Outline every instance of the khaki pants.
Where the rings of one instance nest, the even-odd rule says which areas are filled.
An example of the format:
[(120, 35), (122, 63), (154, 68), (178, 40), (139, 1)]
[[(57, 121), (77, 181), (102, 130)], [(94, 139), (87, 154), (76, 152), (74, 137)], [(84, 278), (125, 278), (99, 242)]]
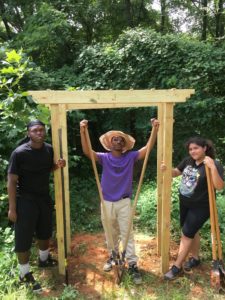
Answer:
[[(126, 238), (128, 227), (128, 221), (130, 217), (131, 209), (131, 202), (130, 198), (125, 198), (116, 202), (104, 201), (107, 213), (108, 220), (111, 230), (115, 248), (116, 252), (118, 252), (120, 239), (121, 239), (124, 246), (124, 243)], [(133, 234), (133, 228), (131, 230), (126, 251), (126, 258), (129, 263), (137, 263), (138, 258), (135, 253), (135, 246)], [(111, 254), (112, 250), (109, 240), (106, 228), (105, 219), (102, 208), (101, 206), (101, 216), (102, 222), (106, 237), (107, 247)]]

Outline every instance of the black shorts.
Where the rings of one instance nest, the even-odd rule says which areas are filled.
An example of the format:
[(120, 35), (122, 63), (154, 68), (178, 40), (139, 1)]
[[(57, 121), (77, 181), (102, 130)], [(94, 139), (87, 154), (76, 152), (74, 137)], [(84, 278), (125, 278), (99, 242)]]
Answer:
[(189, 238), (194, 238), (195, 235), (209, 218), (210, 214), (209, 209), (209, 207), (200, 207), (190, 208), (186, 207), (180, 203), (180, 224), (182, 228), (183, 235)]
[(52, 217), (53, 207), (51, 198), (48, 195), (47, 197), (28, 195), (24, 195), (17, 198), (17, 221), (15, 224), (15, 252), (27, 252), (31, 247), (34, 234), (37, 239), (43, 240), (47, 240), (51, 237), (52, 233)]

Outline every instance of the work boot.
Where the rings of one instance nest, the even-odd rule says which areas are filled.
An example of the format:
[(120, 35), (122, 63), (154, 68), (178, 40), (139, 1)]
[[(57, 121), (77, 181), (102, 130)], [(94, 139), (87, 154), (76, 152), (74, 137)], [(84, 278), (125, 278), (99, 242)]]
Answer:
[(197, 259), (193, 257), (190, 257), (188, 261), (184, 263), (184, 271), (189, 272), (191, 271), (191, 269), (196, 267), (199, 266), (201, 262), (200, 259)]
[(58, 265), (58, 263), (56, 259), (53, 259), (51, 255), (49, 254), (47, 259), (44, 261), (41, 260), (39, 256), (38, 265), (38, 267), (43, 268), (54, 267)]
[(110, 256), (106, 263), (105, 263), (103, 267), (103, 271), (108, 272), (112, 270), (112, 266), (114, 261), (112, 256)]
[(136, 263), (133, 263), (129, 264), (128, 272), (132, 278), (134, 283), (136, 284), (140, 284), (142, 283), (142, 279), (141, 275), (139, 271)]
[(26, 273), (24, 277), (19, 277), (20, 281), (21, 284), (25, 284), (28, 288), (33, 289), (31, 290), (35, 293), (40, 293), (42, 290), (41, 285), (37, 282), (36, 281), (33, 276), (32, 273), (33, 272)]
[(173, 265), (170, 270), (166, 273), (164, 275), (164, 279), (167, 280), (172, 280), (176, 278), (180, 275), (181, 275), (183, 271), (182, 268), (179, 268), (174, 265)]

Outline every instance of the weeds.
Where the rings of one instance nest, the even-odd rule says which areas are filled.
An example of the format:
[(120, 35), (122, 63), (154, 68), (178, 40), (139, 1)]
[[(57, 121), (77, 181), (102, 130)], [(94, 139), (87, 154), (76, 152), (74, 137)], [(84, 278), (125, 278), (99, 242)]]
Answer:
[[(143, 284), (135, 287), (129, 274), (125, 274), (122, 284), (117, 288), (110, 291), (102, 291), (101, 300), (125, 300), (153, 300), (157, 299), (161, 300), (210, 299), (221, 300), (225, 297), (215, 293), (209, 286), (209, 274), (206, 276), (196, 273), (189, 277), (182, 277), (174, 282), (164, 282), (159, 275), (149, 272), (142, 272), (143, 278)], [(86, 297), (79, 293), (75, 287), (70, 285), (63, 288), (59, 287), (57, 280), (57, 275), (52, 277), (52, 273), (45, 272), (41, 279), (44, 287), (57, 293), (57, 296), (50, 297), (36, 296), (23, 287), (18, 285), (18, 276), (17, 259), (14, 250), (14, 234), (11, 228), (7, 227), (5, 228), (0, 228), (0, 299), (5, 300), (34, 300), (42, 298), (50, 300), (91, 299), (91, 297)], [(94, 184), (87, 189), (88, 182), (83, 182), (79, 187), (79, 193), (77, 188), (74, 188), (74, 195), (80, 195), (78, 199), (71, 202), (71, 211), (73, 228), (78, 228), (82, 230), (94, 232), (99, 230), (101, 227), (100, 219), (99, 202)], [(157, 209), (156, 196), (156, 186), (154, 182), (148, 182), (143, 186), (137, 207), (137, 213), (134, 221), (136, 229), (140, 232), (155, 235), (156, 227), (156, 213)], [(171, 212), (171, 235), (173, 240), (179, 241), (180, 236), (179, 215), (179, 204), (177, 191), (179, 182), (177, 179), (173, 181)], [(210, 224), (207, 222), (201, 231), (202, 240), (201, 245), (201, 255), (202, 261), (211, 260)], [(219, 213), (222, 243), (225, 245), (225, 203), (223, 194), (218, 194), (217, 201), (219, 209)], [(81, 243), (75, 247), (77, 256), (81, 256), (87, 253), (87, 243)], [(35, 271), (35, 275), (40, 276), (37, 267), (34, 267), (37, 256), (37, 250), (32, 246), (31, 263)], [(191, 298), (197, 286), (203, 294), (197, 292), (196, 297)], [(90, 267), (95, 269), (95, 264)]]

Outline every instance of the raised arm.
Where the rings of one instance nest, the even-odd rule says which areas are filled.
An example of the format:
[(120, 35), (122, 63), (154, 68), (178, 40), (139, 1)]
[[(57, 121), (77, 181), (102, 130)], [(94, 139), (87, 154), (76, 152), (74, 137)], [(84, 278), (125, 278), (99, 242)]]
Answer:
[[(138, 150), (139, 154), (138, 156), (138, 160), (140, 160), (144, 159), (144, 158), (146, 154), (147, 148), (149, 141), (149, 139), (147, 143), (145, 146)], [(154, 127), (157, 133), (159, 126), (159, 121), (156, 119), (151, 119), (152, 128), (153, 127)], [(155, 143), (157, 136), (156, 134), (155, 136), (153, 136), (152, 144), (150, 150), (151, 151)]]
[(8, 217), (10, 221), (15, 222), (17, 221), (16, 204), (16, 191), (17, 187), (18, 175), (8, 173), (8, 179), (7, 186), (8, 192), (9, 204)]
[[(85, 134), (85, 129), (88, 128), (88, 121), (86, 120), (82, 120), (80, 123), (80, 131), (81, 139), (82, 149), (85, 155), (90, 159), (91, 159), (91, 157), (88, 146)], [(94, 157), (95, 161), (98, 161), (97, 155), (95, 151), (92, 150)]]
[(204, 159), (204, 164), (206, 164), (210, 170), (212, 177), (213, 184), (215, 189), (220, 190), (224, 188), (224, 182), (219, 173), (215, 164), (214, 160), (208, 156), (207, 155)]

